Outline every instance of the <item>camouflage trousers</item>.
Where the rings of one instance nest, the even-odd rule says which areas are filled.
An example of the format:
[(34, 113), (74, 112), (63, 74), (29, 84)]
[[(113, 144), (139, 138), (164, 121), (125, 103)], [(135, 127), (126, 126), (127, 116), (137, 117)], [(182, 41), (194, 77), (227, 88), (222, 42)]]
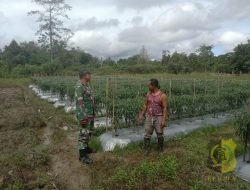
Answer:
[(91, 118), (89, 123), (85, 125), (81, 125), (79, 120), (78, 125), (78, 149), (81, 150), (86, 148), (87, 147), (91, 137), (91, 132), (93, 131), (94, 127), (94, 119)]

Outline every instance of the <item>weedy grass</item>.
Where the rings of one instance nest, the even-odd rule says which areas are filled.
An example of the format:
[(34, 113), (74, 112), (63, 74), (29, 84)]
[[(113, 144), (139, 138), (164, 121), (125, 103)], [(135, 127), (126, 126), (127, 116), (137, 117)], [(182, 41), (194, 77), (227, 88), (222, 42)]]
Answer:
[[(49, 117), (54, 112), (53, 108), (49, 108), (48, 103), (42, 100), (39, 100), (28, 87), (30, 80), (28, 79), (0, 79), (0, 88), (6, 88), (4, 92), (8, 92), (7, 97), (4, 93), (0, 95), (2, 100), (6, 99), (10, 101), (0, 106), (4, 110), (0, 113), (7, 115), (10, 122), (5, 122), (3, 127), (0, 131), (0, 153), (0, 166), (1, 170), (0, 175), (1, 178), (0, 189), (20, 190), (25, 189), (34, 189), (40, 186), (40, 184), (44, 184), (44, 186), (49, 187), (49, 181), (44, 177), (38, 177), (41, 176), (46, 176), (49, 170), (50, 158), (49, 154), (50, 147), (43, 144), (44, 129), (46, 128), (46, 123), (42, 121), (47, 121), (47, 113)], [(9, 102), (10, 108), (4, 107), (7, 106)], [(12, 114), (16, 117), (11, 118)], [(37, 112), (39, 108), (40, 112)], [(41, 122), (44, 125), (40, 125)]]
[(235, 134), (235, 129), (234, 122), (231, 121), (219, 126), (208, 126), (204, 128), (196, 130), (186, 135), (179, 135), (165, 143), (165, 154), (159, 155), (155, 150), (155, 143), (152, 144), (152, 151), (148, 157), (143, 156), (143, 142), (132, 143), (123, 148), (119, 147), (116, 147), (113, 153), (108, 154), (117, 157), (120, 161), (116, 166), (102, 170), (101, 166), (95, 166), (98, 171), (93, 179), (93, 189), (110, 189), (108, 190), (118, 189), (122, 190), (129, 189), (160, 189), (171, 189), (206, 190), (214, 189), (218, 190), (231, 189), (245, 190), (249, 189), (249, 183), (246, 182), (237, 177), (233, 172), (225, 173), (219, 173), (212, 170), (207, 166), (207, 161), (209, 154), (208, 143), (212, 140), (229, 139), (233, 139), (237, 146), (235, 150), (235, 156), (243, 154), (243, 147), (239, 139)]
[(60, 143), (64, 141), (65, 138), (66, 140), (67, 132), (68, 131), (65, 131), (59, 128), (58, 130), (54, 130), (53, 134), (52, 135), (52, 139), (55, 144)]
[(90, 147), (94, 148), (99, 152), (100, 152), (104, 149), (102, 149), (102, 145), (98, 137), (94, 136), (92, 137), (91, 138), (91, 139), (89, 143)]

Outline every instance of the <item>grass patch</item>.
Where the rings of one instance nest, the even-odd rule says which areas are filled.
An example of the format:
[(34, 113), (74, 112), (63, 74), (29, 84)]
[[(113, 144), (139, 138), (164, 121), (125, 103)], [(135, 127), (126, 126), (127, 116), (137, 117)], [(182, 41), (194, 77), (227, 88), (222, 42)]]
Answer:
[[(215, 190), (234, 189), (241, 189), (245, 190), (249, 189), (249, 184), (246, 182), (235, 176), (233, 172), (225, 173), (219, 173), (212, 170), (207, 166), (207, 161), (209, 152), (208, 145), (211, 140), (232, 139), (236, 144), (235, 155), (241, 155), (244, 150), (239, 138), (235, 134), (235, 127), (233, 121), (219, 126), (209, 126), (194, 131), (187, 135), (180, 134), (165, 143), (165, 152), (164, 156), (160, 156), (154, 151), (145, 159), (142, 153), (143, 149), (143, 143), (141, 142), (132, 143), (125, 147), (124, 148), (116, 147), (113, 153), (109, 153), (109, 155), (117, 157), (121, 161), (111, 169), (107, 168), (103, 170), (97, 166), (94, 168), (100, 172), (92, 179), (94, 185), (93, 189), (107, 189), (111, 190), (116, 189), (139, 189), (169, 189), (173, 190), (177, 189), (204, 190), (217, 189)], [(152, 149), (155, 149), (154, 144), (153, 142)]]
[(49, 152), (48, 148), (38, 148), (40, 149), (36, 150), (36, 157), (35, 155), (34, 160), (35, 166), (41, 166), (41, 165), (43, 166), (48, 165), (48, 164), (50, 160), (49, 156)]
[(118, 167), (116, 170), (114, 175), (108, 178), (107, 183), (107, 187), (112, 187), (112, 189), (117, 188), (119, 188), (119, 184), (126, 184), (123, 189), (135, 189), (144, 187), (149, 186), (153, 187), (155, 183), (159, 180), (173, 180), (176, 178), (178, 165), (176, 158), (172, 155), (165, 157), (161, 157), (156, 161), (148, 160), (144, 160), (140, 162), (132, 167)]
[(57, 143), (61, 143), (62, 142), (67, 138), (66, 133), (67, 132), (61, 129), (57, 129), (59, 130), (54, 130), (53, 135), (52, 133), (52, 138), (53, 142), (57, 144)]
[(98, 137), (94, 136), (92, 136), (90, 141), (89, 144), (91, 148), (95, 148), (98, 152), (102, 151), (102, 146), (100, 141)]
[(63, 119), (66, 123), (74, 125), (77, 125), (77, 121), (74, 114), (65, 114)]
[(141, 151), (141, 150), (143, 146), (143, 142), (134, 142), (130, 143), (127, 145), (123, 147), (116, 145), (113, 151), (113, 152), (117, 154), (132, 153), (139, 151)]
[(47, 185), (54, 181), (54, 178), (53, 180), (52, 176), (46, 174), (42, 174), (38, 176), (37, 181), (38, 182), (36, 182), (39, 188), (43, 188)]
[(20, 182), (16, 182), (13, 184), (9, 184), (7, 188), (5, 189), (8, 190), (25, 190), (25, 189), (24, 185)]
[(30, 131), (31, 135), (28, 136), (28, 138), (26, 138), (26, 144), (28, 144), (32, 146), (36, 146), (40, 144), (41, 143), (41, 139), (39, 135), (36, 131), (32, 130)]
[(94, 136), (99, 136), (104, 133), (106, 132), (106, 128), (104, 127), (97, 127), (97, 129), (96, 127), (92, 133)]
[(10, 79), (4, 78), (0, 78), (0, 87), (19, 87), (25, 85), (23, 84), (28, 85), (30, 81), (28, 78), (20, 78), (17, 80), (18, 79), (14, 79), (8, 78)]

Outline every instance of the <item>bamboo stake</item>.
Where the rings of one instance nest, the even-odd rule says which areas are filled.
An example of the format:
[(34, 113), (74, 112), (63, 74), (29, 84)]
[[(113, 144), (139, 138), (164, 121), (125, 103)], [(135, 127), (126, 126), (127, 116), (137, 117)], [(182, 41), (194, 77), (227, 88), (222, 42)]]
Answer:
[(195, 98), (196, 94), (196, 90), (195, 80), (195, 78), (193, 81), (193, 95)]
[[(204, 85), (205, 86), (205, 95), (207, 95), (207, 85)], [(206, 84), (207, 82), (204, 83)], [(205, 80), (206, 81), (206, 80)]]
[(107, 77), (106, 82), (106, 132), (108, 129), (108, 96), (109, 90), (108, 92), (109, 88), (109, 80)]
[(112, 124), (113, 138), (115, 135), (115, 131), (116, 133), (115, 128), (115, 95), (116, 85), (116, 81), (114, 77), (113, 85), (112, 100), (113, 107), (112, 114)]
[(172, 79), (170, 79), (169, 86), (170, 86), (169, 93), (169, 97), (171, 97), (171, 93), (172, 85)]
[(219, 97), (220, 92), (219, 79), (217, 79), (217, 94)]

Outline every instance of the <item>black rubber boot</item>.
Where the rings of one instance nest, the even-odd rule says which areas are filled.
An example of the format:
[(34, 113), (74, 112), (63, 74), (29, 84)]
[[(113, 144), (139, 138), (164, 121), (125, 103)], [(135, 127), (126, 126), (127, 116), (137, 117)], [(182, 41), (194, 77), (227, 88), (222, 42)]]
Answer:
[(147, 156), (149, 155), (150, 151), (150, 138), (144, 138), (144, 155)]
[(93, 160), (88, 157), (87, 153), (87, 149), (83, 149), (79, 150), (80, 157), (79, 155), (79, 161), (85, 164), (92, 164), (93, 162)]
[(158, 151), (159, 153), (163, 153), (164, 139), (164, 137), (158, 137)]
[(86, 150), (87, 154), (96, 153), (98, 151), (94, 148), (92, 148), (88, 146), (87, 145)]

